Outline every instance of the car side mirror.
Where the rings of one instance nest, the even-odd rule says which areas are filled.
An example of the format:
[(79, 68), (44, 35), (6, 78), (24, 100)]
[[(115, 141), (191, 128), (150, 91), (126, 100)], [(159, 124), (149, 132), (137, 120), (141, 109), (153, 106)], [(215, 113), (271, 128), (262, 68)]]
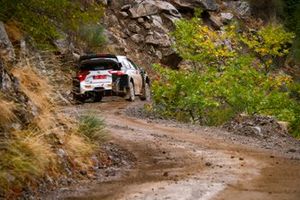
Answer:
[(140, 67), (140, 72), (144, 74), (145, 73), (145, 69), (141, 68)]

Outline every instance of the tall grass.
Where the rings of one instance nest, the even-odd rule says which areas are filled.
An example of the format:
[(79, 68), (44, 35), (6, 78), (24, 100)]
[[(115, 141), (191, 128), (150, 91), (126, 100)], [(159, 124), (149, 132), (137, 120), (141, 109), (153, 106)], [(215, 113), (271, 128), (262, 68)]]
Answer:
[(3, 128), (9, 123), (13, 121), (14, 120), (16, 116), (15, 117), (14, 111), (16, 108), (16, 104), (14, 102), (10, 102), (6, 100), (2, 99), (1, 94), (0, 96), (0, 127)]
[(54, 170), (54, 166), (56, 166), (56, 156), (51, 149), (51, 146), (41, 137), (39, 137), (38, 133), (31, 130), (21, 131), (15, 132), (11, 138), (1, 141), (0, 158), (0, 188), (2, 188), (2, 193), (15, 193), (21, 188), (25, 185), (29, 186), (34, 183), (34, 180), (41, 176), (48, 170)]
[(93, 114), (87, 114), (80, 117), (80, 122), (78, 130), (79, 133), (83, 135), (89, 140), (94, 143), (98, 143), (105, 140), (106, 138), (106, 134), (104, 128), (105, 130), (105, 125), (103, 120), (97, 116)]
[[(65, 173), (69, 170), (73, 170), (74, 174), (80, 170), (90, 170), (92, 165), (91, 156), (99, 147), (100, 141), (104, 139), (104, 122), (95, 116), (88, 115), (81, 118), (79, 122), (59, 112), (55, 100), (53, 99), (54, 91), (46, 78), (41, 76), (35, 69), (36, 64), (28, 60), (18, 63), (12, 70), (12, 74), (20, 81), (19, 89), (28, 99), (28, 113), (34, 112), (35, 118), (21, 130), (12, 132), (12, 129), (2, 127), (10, 127), (12, 123), (21, 121), (16, 113), (20, 112), (18, 104), (23, 103), (18, 101), (12, 102), (8, 101), (6, 94), (0, 94), (0, 197), (10, 198), (14, 198), (20, 194), (27, 188), (35, 189), (44, 176), (49, 176), (54, 178), (58, 175), (70, 175)], [(63, 157), (57, 156), (58, 149), (62, 149), (65, 153)], [(7, 136), (1, 136), (5, 129)], [(68, 165), (68, 170), (65, 169)]]

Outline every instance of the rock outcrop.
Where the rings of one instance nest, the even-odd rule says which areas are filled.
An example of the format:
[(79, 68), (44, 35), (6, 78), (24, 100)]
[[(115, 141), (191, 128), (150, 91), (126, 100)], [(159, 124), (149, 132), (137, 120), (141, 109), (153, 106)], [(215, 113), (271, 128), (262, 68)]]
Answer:
[(15, 58), (15, 54), (13, 46), (10, 40), (9, 39), (5, 29), (4, 23), (0, 21), (0, 51), (1, 55), (7, 57), (8, 60), (14, 60)]
[(169, 33), (174, 30), (176, 21), (182, 18), (193, 16), (195, 9), (200, 8), (203, 10), (203, 21), (214, 29), (219, 30), (225, 25), (230, 23), (235, 18), (243, 18), (250, 15), (250, 6), (245, 0), (235, 1), (229, 1), (201, 0), (170, 0), (166, 1), (158, 0), (130, 0), (112, 1), (106, 5), (109, 5), (104, 19), (104, 23), (107, 30), (107, 35), (110, 41), (108, 46), (111, 51), (127, 55), (135, 60), (142, 66), (150, 66), (154, 63), (159, 62), (174, 68), (178, 68), (182, 59), (178, 56), (173, 48), (173, 42)]
[(178, 7), (184, 8), (188, 8), (194, 10), (196, 8), (202, 8), (203, 10), (212, 11), (217, 11), (219, 9), (219, 5), (217, 4), (215, 0), (171, 0), (171, 2), (175, 4)]

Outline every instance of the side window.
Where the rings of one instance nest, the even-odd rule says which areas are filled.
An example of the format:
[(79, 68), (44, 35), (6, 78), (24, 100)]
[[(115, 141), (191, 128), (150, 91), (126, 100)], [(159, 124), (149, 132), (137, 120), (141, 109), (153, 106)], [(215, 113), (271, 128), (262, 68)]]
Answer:
[(138, 70), (139, 69), (137, 65), (132, 62), (131, 60), (127, 59), (129, 61), (127, 62), (131, 64), (129, 65), (131, 65), (133, 69)]
[(124, 70), (129, 69), (130, 69), (130, 64), (129, 66), (128, 62), (124, 59), (121, 60), (122, 67)]

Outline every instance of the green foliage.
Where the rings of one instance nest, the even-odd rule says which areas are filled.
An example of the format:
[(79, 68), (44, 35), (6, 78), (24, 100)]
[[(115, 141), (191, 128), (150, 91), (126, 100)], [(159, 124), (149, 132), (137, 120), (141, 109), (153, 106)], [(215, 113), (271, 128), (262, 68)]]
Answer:
[(78, 130), (79, 135), (80, 134), (82, 134), (93, 143), (98, 143), (104, 140), (106, 136), (105, 130), (104, 132), (105, 126), (104, 121), (97, 116), (92, 114), (88, 114), (90, 115), (84, 115), (80, 117), (80, 122)]
[(153, 99), (160, 113), (167, 116), (185, 121), (192, 121), (207, 125), (220, 125), (227, 121), (237, 114), (242, 113), (246, 113), (250, 115), (257, 114), (268, 115), (273, 116), (280, 120), (288, 121), (294, 123), (297, 119), (297, 111), (300, 107), (300, 104), (290, 98), (289, 88), (292, 84), (290, 77), (283, 75), (267, 75), (258, 71), (251, 66), (251, 59), (247, 57), (241, 57), (221, 72), (213, 69), (209, 69), (204, 72), (198, 72), (174, 71), (156, 66), (155, 68), (161, 75), (160, 80), (153, 83)]
[(293, 32), (287, 32), (282, 25), (275, 24), (271, 24), (262, 28), (256, 33), (244, 33), (242, 37), (241, 36), (241, 41), (246, 44), (249, 48), (255, 52), (264, 62), (266, 68), (270, 68), (271, 64), (275, 61), (276, 58), (285, 56), (289, 54), (290, 47), (292, 43), (295, 36)]
[(103, 34), (104, 28), (100, 25), (95, 24), (97, 25), (88, 24), (90, 25), (85, 25), (80, 28), (79, 33), (80, 39), (86, 42), (89, 48), (95, 49), (101, 44), (105, 43), (106, 39)]
[[(222, 35), (220, 35), (213, 31), (207, 26), (203, 25), (203, 22), (199, 18), (195, 17), (191, 20), (181, 20), (176, 23), (176, 30), (172, 34), (176, 41), (175, 48), (182, 57), (187, 60), (199, 62), (204, 65), (215, 66), (225, 65), (223, 64), (236, 56), (236, 51), (232, 49), (228, 46), (224, 44), (224, 40), (231, 41), (233, 38), (233, 31), (236, 27), (234, 26), (227, 27), (227, 31)], [(231, 42), (234, 43), (234, 41)]]
[[(296, 133), (296, 129), (298, 129), (300, 104), (293, 96), (295, 85), (291, 77), (282, 73), (274, 72), (268, 68), (268, 73), (263, 69), (268, 66), (277, 58), (287, 55), (289, 50), (289, 46), (295, 34), (285, 31), (281, 25), (269, 25), (254, 33), (249, 33), (237, 34), (237, 25), (231, 25), (227, 27), (221, 32), (212, 31), (199, 20), (195, 18), (191, 20), (182, 20), (177, 23), (176, 30), (172, 34), (176, 42), (175, 47), (177, 51), (184, 59), (193, 61), (202, 64), (202, 69), (192, 69), (189, 71), (175, 71), (156, 66), (154, 66), (160, 77), (152, 86), (153, 91), (154, 109), (162, 115), (184, 121), (191, 121), (206, 125), (219, 125), (229, 120), (238, 114), (245, 113), (251, 115), (257, 114), (273, 116), (280, 120), (287, 121), (291, 123), (292, 132)], [(248, 56), (245, 55), (245, 49), (240, 48), (246, 45), (248, 48)]]
[(75, 36), (80, 27), (85, 24), (97, 23), (102, 15), (103, 9), (101, 5), (95, 4), (84, 6), (81, 1), (63, 0), (58, 1), (56, 0), (10, 0), (8, 1), (0, 1), (0, 20), (5, 21), (13, 20), (19, 23), (23, 30), (35, 39), (38, 43), (42, 44), (46, 43), (49, 44), (52, 39), (56, 39), (60, 37), (60, 30)]

